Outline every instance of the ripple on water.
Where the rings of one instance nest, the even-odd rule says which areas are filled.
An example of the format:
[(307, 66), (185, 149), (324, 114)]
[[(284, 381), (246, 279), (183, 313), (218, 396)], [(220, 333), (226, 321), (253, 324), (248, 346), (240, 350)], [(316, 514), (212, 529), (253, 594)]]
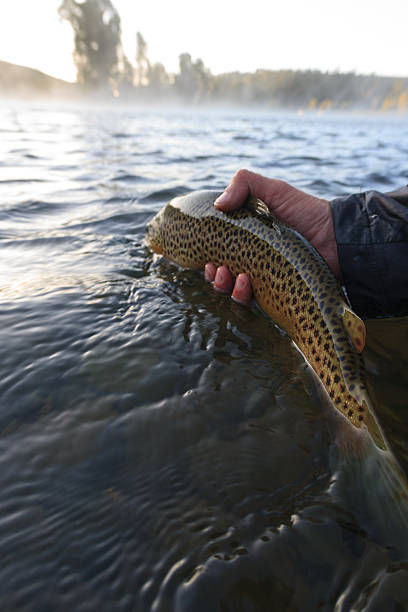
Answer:
[(376, 172), (371, 172), (365, 177), (366, 179), (366, 183), (369, 185), (376, 185), (380, 184), (381, 185), (388, 186), (393, 184), (393, 181), (387, 176), (383, 174)]
[(112, 178), (110, 180), (114, 182), (123, 182), (121, 181), (128, 183), (142, 183), (151, 182), (151, 181), (148, 177), (139, 175), (132, 174), (127, 172), (120, 172)]
[[(195, 274), (151, 257), (142, 244), (146, 222), (168, 200), (210, 181), (212, 187), (226, 185), (237, 167), (249, 159), (252, 169), (261, 169), (329, 197), (390, 182), (397, 187), (406, 172), (401, 124), (379, 117), (368, 119), (241, 113), (147, 112), (133, 109), (57, 108), (15, 104), (0, 111), (4, 151), (1, 165), (0, 390), (0, 610), (229, 611), (281, 609), (340, 610), (386, 608), (391, 600), (405, 606), (407, 566), (390, 561), (387, 551), (372, 542), (332, 492), (331, 439), (328, 434), (327, 415), (304, 363), (287, 338), (253, 310), (242, 308), (216, 293)], [(380, 343), (367, 349), (373, 382), (384, 381), (379, 405), (400, 456), (406, 465), (404, 417), (406, 387), (405, 333), (400, 322), (394, 335), (385, 329)]]
[[(16, 220), (27, 219), (32, 219), (36, 221), (39, 215), (48, 215), (51, 213), (59, 212), (61, 209), (58, 204), (52, 202), (33, 200), (29, 200), (6, 207), (2, 207), (0, 211), (0, 218), (8, 219), (13, 218)], [(66, 204), (61, 203), (61, 207), (66, 207)]]
[[(117, 416), (114, 411), (95, 421), (83, 405), (59, 415), (52, 412), (43, 415), (26, 433), (25, 447), (12, 446), (2, 457), (2, 462), (12, 462), (14, 469), (23, 465), (18, 486), (5, 469), (3, 494), (13, 502), (4, 508), (0, 522), (0, 549), (4, 559), (11, 554), (15, 560), (13, 577), (5, 570), (2, 590), (13, 604), (29, 610), (30, 596), (43, 605), (47, 602), (54, 604), (61, 595), (81, 610), (84, 584), (90, 600), (107, 610), (121, 597), (127, 597), (142, 609), (162, 609), (173, 602), (177, 589), (185, 585), (191, 595), (193, 574), (211, 576), (214, 560), (235, 562), (248, 552), (252, 542), (267, 532), (272, 540), (276, 529), (282, 523), (290, 524), (290, 517), (302, 507), (312, 491), (303, 496), (299, 484), (309, 479), (312, 457), (289, 437), (290, 453), (301, 453), (301, 473), (292, 463), (291, 474), (273, 468), (282, 462), (285, 446), (274, 443), (268, 414), (255, 421), (249, 429), (242, 414), (237, 429), (230, 420), (237, 406), (222, 405), (227, 414), (219, 415), (220, 408), (207, 398), (207, 381), (192, 394), (184, 395)], [(323, 467), (319, 483), (315, 469), (310, 485), (324, 491), (328, 485)], [(231, 571), (222, 564), (218, 568), (216, 582)], [(45, 594), (42, 585), (51, 571), (53, 578)], [(15, 513), (25, 499), (28, 512)], [(225, 425), (220, 429), (216, 422), (219, 418)], [(64, 589), (65, 582), (70, 584), (69, 592)], [(16, 434), (9, 434), (10, 443)], [(81, 491), (88, 491), (85, 500)]]
[[(42, 320), (41, 302), (25, 311), (25, 325), (35, 333), (31, 356), (25, 344), (25, 360), (32, 365), (23, 381), (26, 389), (19, 389), (20, 380), (7, 384), (21, 410), (19, 427), (3, 431), (1, 461), (13, 468), (9, 476), (3, 468), (3, 498), (13, 500), (2, 515), (0, 545), (3, 558), (13, 557), (13, 578), (5, 571), (2, 591), (8, 602), (27, 610), (33, 598), (42, 606), (62, 601), (81, 610), (85, 587), (86, 602), (105, 610), (124, 598), (142, 609), (165, 606), (180, 584), (188, 583), (198, 567), (205, 567), (214, 558), (237, 560), (263, 530), (275, 528), (302, 504), (297, 488), (310, 472), (312, 458), (289, 434), (286, 444), (279, 444), (270, 419), (281, 411), (272, 409), (270, 365), (244, 361), (243, 373), (238, 362), (210, 366), (207, 352), (199, 349), (197, 355), (209, 365), (194, 368), (194, 358), (209, 324), (199, 326), (185, 317), (186, 301), (178, 296), (176, 311), (170, 315), (169, 304), (174, 295), (162, 296), (162, 309), (155, 312), (157, 333), (152, 332), (144, 307), (151, 299), (142, 293), (137, 299), (113, 291), (100, 294), (97, 301), (87, 304), (80, 295), (70, 298), (70, 310), (77, 327), (60, 326), (68, 314), (55, 299), (49, 304), (48, 316)], [(51, 393), (48, 405), (38, 406), (35, 416), (27, 420), (28, 411), (18, 404), (18, 397), (25, 397), (34, 380), (44, 380)], [(238, 382), (249, 366), (257, 371), (257, 404), (250, 408), (254, 389), (249, 376), (241, 388)], [(173, 375), (161, 366), (156, 354), (181, 355)], [(293, 458), (299, 452), (303, 460), (288, 463), (288, 471), (275, 473), (274, 465), (286, 463), (279, 455), (288, 451)], [(247, 425), (248, 412), (256, 415), (266, 403), (272, 410), (254, 418), (253, 427)], [(224, 341), (208, 338), (205, 346), (222, 348)], [(231, 330), (229, 337), (248, 349), (248, 344)], [(110, 380), (105, 378), (107, 355), (111, 363)], [(15, 343), (11, 354), (18, 362), (21, 354)], [(54, 340), (53, 350), (45, 341), (48, 333)], [(187, 342), (192, 350), (185, 355), (181, 345)], [(52, 582), (44, 593), (44, 582), (52, 575)], [(118, 400), (127, 392), (127, 407)], [(24, 435), (24, 446), (12, 442)], [(19, 473), (19, 486), (14, 485), (16, 469)], [(157, 396), (155, 403), (148, 399), (154, 390)], [(14, 512), (27, 504), (27, 513)], [(261, 396), (259, 375), (265, 383)], [(201, 317), (208, 318), (206, 311), (200, 308)], [(149, 345), (142, 340), (149, 331)], [(5, 402), (13, 407), (12, 395)], [(46, 359), (47, 348), (54, 359)], [(83, 356), (75, 365), (75, 355)], [(149, 364), (149, 354), (156, 359)]]
[(152, 191), (145, 196), (139, 199), (142, 202), (161, 202), (159, 203), (167, 202), (173, 198), (187, 193), (192, 190), (180, 185), (170, 188), (160, 189)]

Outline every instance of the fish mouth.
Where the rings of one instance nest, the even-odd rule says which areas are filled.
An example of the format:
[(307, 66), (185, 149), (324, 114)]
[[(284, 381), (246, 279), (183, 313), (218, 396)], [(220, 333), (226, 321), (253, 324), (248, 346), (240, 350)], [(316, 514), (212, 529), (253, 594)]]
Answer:
[(153, 217), (146, 227), (145, 241), (148, 247), (149, 248), (156, 253), (162, 253), (161, 225), (161, 211)]
[(145, 239), (146, 245), (151, 249), (154, 244), (154, 238), (156, 233), (153, 226), (152, 222), (149, 222), (146, 227)]

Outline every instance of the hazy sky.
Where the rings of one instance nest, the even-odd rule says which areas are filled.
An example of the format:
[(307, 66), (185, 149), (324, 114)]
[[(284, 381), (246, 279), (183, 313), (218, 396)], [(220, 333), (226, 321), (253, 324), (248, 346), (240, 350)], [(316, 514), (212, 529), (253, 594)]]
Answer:
[[(112, 0), (122, 20), (122, 36), (125, 52), (132, 62), (135, 55), (135, 33), (140, 30), (148, 44), (149, 60), (162, 62), (168, 71), (177, 71), (179, 53), (189, 52), (194, 59), (200, 57), (213, 73), (236, 70), (253, 72), (256, 68), (277, 69), (283, 68), (352, 71), (385, 75), (408, 76), (408, 0), (248, 0), (244, 2), (239, 0)], [(40, 69), (48, 74), (69, 80), (75, 80), (75, 71), (72, 60), (73, 38), (71, 26), (59, 19), (57, 12), (61, 0), (0, 0), (0, 59)]]

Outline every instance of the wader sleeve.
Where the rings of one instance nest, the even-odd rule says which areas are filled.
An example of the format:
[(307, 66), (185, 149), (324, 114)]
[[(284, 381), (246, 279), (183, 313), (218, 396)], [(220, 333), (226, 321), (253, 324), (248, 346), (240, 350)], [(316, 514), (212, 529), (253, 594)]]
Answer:
[(339, 260), (347, 293), (354, 311), (362, 317), (376, 317), (408, 315), (408, 188), (404, 187), (393, 192), (383, 193), (372, 191), (338, 198), (330, 202), (338, 250)]

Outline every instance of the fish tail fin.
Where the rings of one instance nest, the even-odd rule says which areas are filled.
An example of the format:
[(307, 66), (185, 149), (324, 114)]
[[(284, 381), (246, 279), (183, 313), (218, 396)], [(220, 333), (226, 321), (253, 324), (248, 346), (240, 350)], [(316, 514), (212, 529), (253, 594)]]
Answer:
[(348, 431), (348, 440), (346, 435), (342, 436), (336, 447), (336, 478), (333, 489), (334, 494), (342, 498), (355, 516), (360, 526), (374, 542), (389, 549), (391, 556), (397, 559), (408, 559), (408, 483), (406, 477), (390, 450), (381, 450), (373, 442), (367, 431), (362, 431), (357, 433)]

